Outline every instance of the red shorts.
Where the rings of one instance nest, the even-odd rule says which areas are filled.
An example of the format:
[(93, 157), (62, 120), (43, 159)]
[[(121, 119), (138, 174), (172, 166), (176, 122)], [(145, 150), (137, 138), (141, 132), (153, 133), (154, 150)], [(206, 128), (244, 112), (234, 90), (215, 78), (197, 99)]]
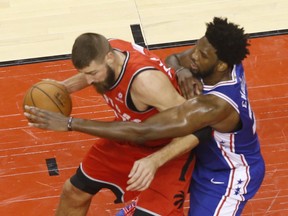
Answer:
[(85, 157), (77, 172), (81, 172), (82, 177), (81, 181), (85, 182), (84, 177), (88, 179), (90, 186), (87, 188), (95, 188), (94, 192), (87, 191), (93, 194), (98, 192), (101, 188), (108, 188), (115, 194), (117, 198), (114, 202), (126, 202), (138, 196), (137, 208), (141, 209), (141, 210), (154, 213), (165, 216), (168, 215), (183, 215), (183, 204), (189, 188), (192, 172), (194, 165), (192, 157), (192, 153), (186, 154), (171, 161), (159, 168), (150, 186), (147, 190), (141, 192), (135, 191), (126, 191), (125, 188), (127, 187), (128, 175), (135, 161), (151, 154), (159, 149), (159, 147), (155, 148), (141, 147), (120, 144), (106, 139), (99, 139), (91, 148)]

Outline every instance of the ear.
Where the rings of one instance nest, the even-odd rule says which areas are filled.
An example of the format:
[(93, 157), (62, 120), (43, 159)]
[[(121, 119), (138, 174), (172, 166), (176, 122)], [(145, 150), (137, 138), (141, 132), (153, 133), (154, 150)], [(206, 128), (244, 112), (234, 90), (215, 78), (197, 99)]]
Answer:
[(226, 71), (228, 68), (228, 64), (222, 61), (219, 61), (217, 65), (217, 70), (220, 71)]
[(106, 56), (105, 55), (106, 62), (109, 66), (110, 65), (114, 62), (115, 57), (113, 52), (109, 51), (111, 52), (108, 52)]

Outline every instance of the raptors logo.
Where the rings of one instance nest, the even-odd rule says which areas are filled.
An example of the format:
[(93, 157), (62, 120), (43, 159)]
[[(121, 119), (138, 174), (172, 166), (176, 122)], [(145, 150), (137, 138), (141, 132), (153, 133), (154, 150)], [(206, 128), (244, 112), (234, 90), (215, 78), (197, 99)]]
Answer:
[(174, 202), (174, 206), (178, 207), (177, 208), (177, 209), (181, 209), (183, 206), (185, 199), (185, 195), (184, 191), (179, 191), (179, 193), (175, 195), (174, 196), (175, 201)]

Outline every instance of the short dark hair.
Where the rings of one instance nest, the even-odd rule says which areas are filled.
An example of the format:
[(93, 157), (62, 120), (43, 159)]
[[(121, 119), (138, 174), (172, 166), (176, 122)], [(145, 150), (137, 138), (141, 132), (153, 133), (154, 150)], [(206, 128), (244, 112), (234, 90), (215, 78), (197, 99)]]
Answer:
[(92, 60), (101, 61), (103, 61), (107, 53), (112, 50), (108, 40), (102, 35), (95, 33), (84, 33), (77, 37), (74, 43), (72, 50), (72, 62), (75, 68), (79, 69), (83, 69), (85, 67), (89, 66)]
[(244, 33), (244, 29), (239, 27), (238, 25), (227, 21), (227, 18), (214, 17), (213, 22), (207, 23), (206, 25), (207, 27), (205, 35), (208, 40), (216, 50), (216, 53), (219, 59), (226, 63), (230, 66), (241, 63), (242, 60), (248, 56), (249, 52), (248, 46), (250, 46), (248, 41), (249, 35)]

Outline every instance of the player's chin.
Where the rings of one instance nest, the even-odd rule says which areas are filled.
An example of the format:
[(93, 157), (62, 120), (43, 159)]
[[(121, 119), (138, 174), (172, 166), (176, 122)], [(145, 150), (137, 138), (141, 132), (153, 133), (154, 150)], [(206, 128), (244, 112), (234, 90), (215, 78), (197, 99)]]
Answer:
[(199, 70), (191, 69), (191, 71), (193, 75), (193, 76), (197, 77), (201, 77), (200, 76)]

